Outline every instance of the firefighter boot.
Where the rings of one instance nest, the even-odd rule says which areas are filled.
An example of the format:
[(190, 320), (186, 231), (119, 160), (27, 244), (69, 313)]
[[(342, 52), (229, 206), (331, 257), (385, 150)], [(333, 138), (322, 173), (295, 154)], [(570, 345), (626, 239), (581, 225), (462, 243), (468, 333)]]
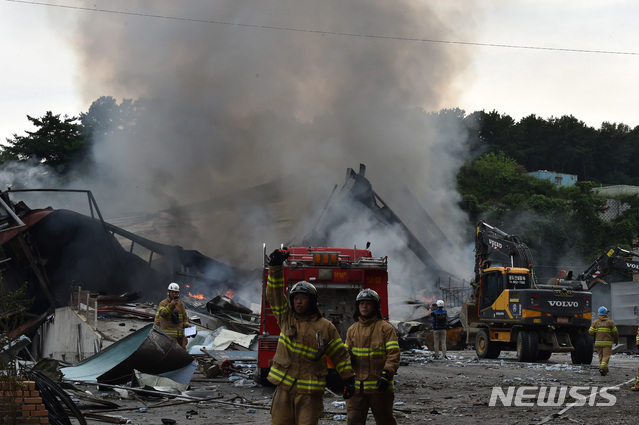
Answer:
[(606, 376), (608, 372), (608, 368), (607, 364), (603, 363), (600, 367), (599, 371), (602, 376)]
[(636, 382), (634, 386), (630, 388), (633, 391), (639, 391), (639, 375), (636, 380)]

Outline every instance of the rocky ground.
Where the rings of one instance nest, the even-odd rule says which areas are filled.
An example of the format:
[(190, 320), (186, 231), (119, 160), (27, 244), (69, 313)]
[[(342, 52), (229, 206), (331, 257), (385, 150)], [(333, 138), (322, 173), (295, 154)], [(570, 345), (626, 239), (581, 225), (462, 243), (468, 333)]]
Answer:
[[(449, 352), (449, 360), (434, 360), (430, 352), (415, 350), (402, 352), (402, 365), (397, 376), (396, 416), (398, 424), (590, 424), (636, 424), (639, 410), (639, 393), (628, 390), (633, 385), (639, 362), (639, 356), (621, 353), (613, 356), (610, 373), (606, 377), (599, 375), (596, 358), (591, 366), (572, 365), (568, 354), (554, 354), (547, 362), (531, 363), (518, 363), (514, 352), (505, 352), (496, 360), (479, 360), (472, 350)], [(170, 423), (199, 425), (210, 424), (270, 424), (269, 404), (274, 391), (271, 387), (258, 386), (241, 375), (208, 379), (197, 372), (192, 381), (188, 399), (153, 397), (122, 391), (115, 391), (83, 386), (81, 390), (88, 390), (97, 396), (115, 402), (120, 407), (100, 408), (81, 399), (78, 404), (85, 413), (119, 418), (121, 423), (146, 424)], [(319, 424), (345, 423), (345, 406), (342, 398), (327, 391), (325, 395), (325, 413)], [(520, 393), (519, 403), (502, 398), (498, 398), (491, 404), (491, 395), (496, 391), (500, 394)], [(249, 373), (251, 368), (245, 367), (242, 372)], [(203, 401), (198, 401), (198, 397), (209, 397)], [(370, 415), (368, 423), (376, 423)], [(105, 420), (97, 417), (87, 421)], [(554, 397), (549, 400), (548, 395), (554, 392)], [(565, 399), (559, 399), (565, 390)]]

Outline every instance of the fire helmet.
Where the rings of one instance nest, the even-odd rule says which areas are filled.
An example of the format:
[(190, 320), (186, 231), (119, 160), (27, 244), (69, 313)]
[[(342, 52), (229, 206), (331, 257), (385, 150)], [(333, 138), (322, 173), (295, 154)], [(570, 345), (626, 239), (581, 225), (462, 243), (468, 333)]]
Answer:
[(355, 311), (353, 317), (356, 321), (360, 315), (359, 308), (359, 303), (365, 300), (373, 302), (375, 305), (376, 310), (376, 314), (382, 319), (381, 308), (381, 300), (379, 294), (375, 291), (371, 289), (365, 289), (360, 291), (356, 298), (355, 305)]
[(308, 282), (304, 281), (300, 281), (294, 285), (291, 289), (289, 293), (289, 305), (293, 306), (294, 295), (300, 293), (309, 295), (311, 299), (310, 306), (315, 306), (317, 303), (317, 291), (314, 285)]
[(604, 306), (600, 306), (598, 310), (598, 315), (603, 315), (607, 316), (609, 313), (608, 309)]
[(174, 283), (170, 283), (168, 287), (168, 291), (174, 291), (179, 292), (180, 290), (179, 286), (178, 284), (173, 282)]
[(443, 300), (438, 300), (436, 303), (437, 307), (442, 308), (443, 308), (445, 304)]

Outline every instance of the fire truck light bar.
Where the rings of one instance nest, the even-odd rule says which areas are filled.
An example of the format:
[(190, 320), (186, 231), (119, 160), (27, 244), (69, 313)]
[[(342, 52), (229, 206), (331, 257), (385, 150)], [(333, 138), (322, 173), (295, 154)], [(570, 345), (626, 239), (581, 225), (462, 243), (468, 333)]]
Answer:
[(335, 252), (324, 252), (320, 253), (313, 253), (313, 265), (337, 265), (339, 260), (339, 253)]

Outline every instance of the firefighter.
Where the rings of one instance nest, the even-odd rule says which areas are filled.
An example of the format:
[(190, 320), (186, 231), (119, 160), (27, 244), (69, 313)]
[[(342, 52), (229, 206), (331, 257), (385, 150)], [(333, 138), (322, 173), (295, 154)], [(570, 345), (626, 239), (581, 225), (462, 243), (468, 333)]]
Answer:
[(400, 352), (397, 336), (394, 328), (383, 319), (380, 306), (380, 297), (376, 291), (369, 289), (364, 289), (357, 295), (355, 312), (353, 316), (356, 322), (348, 329), (345, 344), (350, 353), (355, 374), (355, 394), (347, 402), (347, 425), (356, 425), (365, 424), (367, 415), (370, 408), (378, 425), (395, 425), (396, 421), (393, 415), (394, 393), (394, 385), (393, 378), (399, 366)]
[(430, 313), (433, 318), (432, 326), (433, 332), (433, 338), (435, 358), (439, 358), (440, 345), (441, 347), (442, 354), (444, 359), (448, 359), (447, 355), (447, 351), (446, 330), (448, 326), (447, 321), (447, 312), (444, 308), (445, 304), (443, 300), (438, 300), (435, 305), (436, 308)]
[(600, 366), (599, 370), (601, 375), (604, 376), (609, 372), (608, 364), (611, 354), (613, 344), (618, 344), (618, 331), (614, 322), (608, 318), (609, 312), (605, 305), (598, 308), (598, 318), (594, 321), (589, 329), (589, 334), (594, 337), (594, 344), (598, 354), (599, 362)]
[(305, 281), (298, 282), (291, 289), (287, 297), (285, 293), (282, 265), (290, 253), (285, 250), (275, 250), (269, 257), (269, 269), (266, 296), (280, 328), (280, 334), (276, 351), (267, 379), (277, 387), (271, 405), (271, 420), (273, 425), (317, 425), (323, 412), (323, 398), (328, 370), (326, 357), (328, 357), (345, 383), (343, 397), (348, 400), (355, 392), (354, 375), (349, 355), (335, 326), (322, 316), (317, 304), (317, 290), (313, 285)]
[[(638, 366), (636, 381), (634, 386), (630, 388), (634, 391), (639, 391), (639, 368)], [(639, 327), (637, 330), (636, 340), (636, 344), (639, 348)]]
[(159, 326), (166, 334), (184, 348), (186, 348), (187, 340), (184, 333), (184, 329), (190, 326), (186, 312), (185, 305), (179, 298), (179, 293), (180, 289), (178, 283), (170, 283), (168, 287), (168, 294), (167, 298), (160, 302), (158, 310), (155, 316), (155, 325)]

